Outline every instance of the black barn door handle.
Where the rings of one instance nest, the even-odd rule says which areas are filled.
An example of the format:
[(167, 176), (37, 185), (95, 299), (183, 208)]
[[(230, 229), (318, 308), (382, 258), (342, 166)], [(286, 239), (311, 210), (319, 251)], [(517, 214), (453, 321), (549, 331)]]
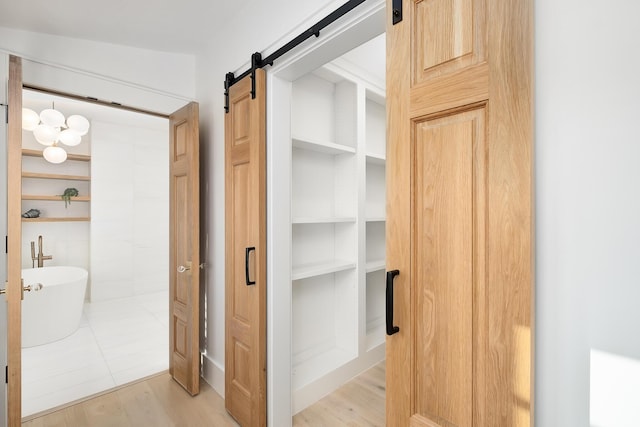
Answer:
[(250, 280), (249, 265), (249, 259), (250, 253), (251, 251), (255, 251), (255, 247), (248, 247), (246, 248), (245, 249), (245, 277), (246, 285), (248, 286), (253, 285), (257, 282)]
[(399, 332), (399, 327), (393, 325), (394, 302), (394, 298), (393, 285), (395, 276), (400, 274), (399, 270), (393, 270), (386, 273), (386, 331), (387, 335), (392, 335)]

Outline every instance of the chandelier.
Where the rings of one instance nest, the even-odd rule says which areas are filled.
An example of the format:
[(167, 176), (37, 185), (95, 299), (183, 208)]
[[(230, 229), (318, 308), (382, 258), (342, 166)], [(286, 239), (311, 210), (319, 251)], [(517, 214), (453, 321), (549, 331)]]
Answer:
[(33, 110), (27, 108), (23, 108), (22, 113), (22, 128), (28, 131), (32, 131), (36, 140), (41, 144), (47, 147), (43, 151), (43, 156), (49, 163), (61, 163), (65, 161), (67, 157), (67, 153), (59, 144), (63, 144), (67, 146), (75, 146), (80, 144), (82, 136), (88, 133), (90, 125), (88, 120), (84, 117), (80, 115), (71, 115), (65, 120), (64, 114), (53, 108), (43, 110), (39, 115)]

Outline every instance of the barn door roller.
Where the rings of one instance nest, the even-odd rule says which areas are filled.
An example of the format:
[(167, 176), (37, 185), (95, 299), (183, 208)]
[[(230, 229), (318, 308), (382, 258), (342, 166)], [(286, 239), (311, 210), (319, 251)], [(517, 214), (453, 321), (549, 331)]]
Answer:
[(236, 77), (232, 71), (226, 74), (224, 83), (225, 111), (229, 113), (229, 88), (241, 80), (248, 75), (251, 75), (252, 81), (252, 90), (251, 88), (252, 99), (255, 99), (255, 70), (259, 68), (263, 68), (268, 65), (273, 65), (274, 61), (296, 47), (309, 38), (313, 36), (320, 37), (320, 31), (346, 14), (366, 0), (349, 0), (344, 4), (321, 20), (268, 56), (263, 59), (261, 53), (257, 52), (251, 55), (251, 68)]

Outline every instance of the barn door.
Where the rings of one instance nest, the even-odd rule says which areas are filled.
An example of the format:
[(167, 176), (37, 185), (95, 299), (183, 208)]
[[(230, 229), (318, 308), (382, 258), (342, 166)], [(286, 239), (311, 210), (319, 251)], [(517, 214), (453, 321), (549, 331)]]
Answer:
[[(225, 399), (227, 411), (243, 426), (266, 426), (266, 130), (265, 126), (266, 118), (265, 72), (259, 68), (255, 73), (255, 77), (247, 76), (229, 89), (229, 110), (225, 118), (225, 166), (226, 267), (226, 282)], [(251, 93), (253, 78), (255, 83), (255, 99)]]
[[(387, 45), (387, 104), (388, 120), (387, 179), (387, 363), (387, 426), (506, 427), (533, 426), (532, 389), (533, 238), (532, 167), (532, 0), (388, 0)], [(402, 8), (402, 21), (392, 24), (393, 17), (397, 18)]]
[(170, 115), (170, 302), (170, 375), (192, 395), (199, 394), (200, 364), (199, 337), (200, 282), (199, 235), (199, 149), (198, 104), (193, 102)]

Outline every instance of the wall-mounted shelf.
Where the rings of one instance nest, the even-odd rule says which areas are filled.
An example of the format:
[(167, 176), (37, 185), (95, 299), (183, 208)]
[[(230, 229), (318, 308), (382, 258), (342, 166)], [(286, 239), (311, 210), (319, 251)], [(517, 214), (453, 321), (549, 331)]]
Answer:
[[(91, 155), (72, 154), (67, 153), (67, 160), (76, 161), (80, 161), (89, 162), (91, 159)], [(38, 150), (26, 149), (22, 149), (22, 155), (28, 157), (43, 157), (42, 151)]]
[(22, 222), (86, 222), (90, 221), (90, 217), (40, 217), (36, 218), (22, 218)]
[[(42, 212), (42, 216), (35, 218), (22, 218), (23, 223), (85, 222), (90, 222), (90, 208), (88, 204), (91, 200), (89, 193), (90, 189), (90, 166), (91, 156), (82, 154), (67, 154), (67, 161), (73, 162), (68, 165), (66, 161), (61, 165), (48, 163), (42, 156), (42, 151), (34, 149), (22, 149), (23, 161), (23, 191), (29, 194), (22, 194), (22, 211), (26, 212), (30, 209), (37, 209)], [(70, 198), (71, 204), (67, 206), (61, 196), (66, 186), (77, 188), (81, 195)], [(63, 181), (74, 181), (74, 183), (67, 183)], [(72, 202), (80, 202), (77, 206)], [(53, 173), (55, 172), (68, 172), (66, 173)]]
[(23, 172), (22, 175), (23, 178), (46, 179), (65, 180), (86, 181), (90, 181), (92, 177), (86, 176), (57, 174), (43, 173), (27, 172)]
[[(26, 195), (22, 194), (22, 200), (29, 200), (50, 201), (63, 201), (60, 195)], [(70, 201), (73, 202), (77, 201), (80, 202), (90, 202), (90, 196), (74, 196), (76, 197), (71, 197)]]

